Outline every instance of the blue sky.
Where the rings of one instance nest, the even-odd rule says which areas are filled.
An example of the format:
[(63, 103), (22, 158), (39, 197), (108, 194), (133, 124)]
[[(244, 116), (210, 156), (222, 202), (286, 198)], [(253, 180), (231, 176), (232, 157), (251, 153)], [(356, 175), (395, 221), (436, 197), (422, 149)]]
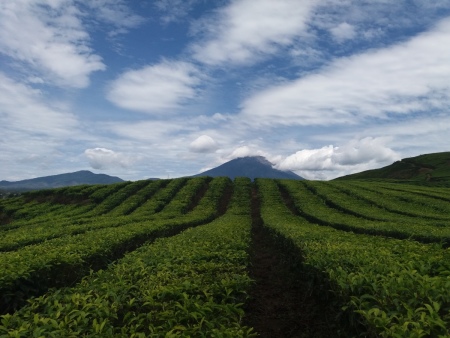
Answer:
[(431, 152), (449, 151), (450, 111), (450, 1), (408, 0), (217, 0), (135, 0), (17, 0), (0, 2), (0, 180), (16, 180), (82, 170), (113, 175), (129, 180), (175, 177), (195, 174), (241, 156), (263, 155), (282, 170), (292, 170), (308, 179), (331, 179), (342, 175), (387, 165), (399, 159)]

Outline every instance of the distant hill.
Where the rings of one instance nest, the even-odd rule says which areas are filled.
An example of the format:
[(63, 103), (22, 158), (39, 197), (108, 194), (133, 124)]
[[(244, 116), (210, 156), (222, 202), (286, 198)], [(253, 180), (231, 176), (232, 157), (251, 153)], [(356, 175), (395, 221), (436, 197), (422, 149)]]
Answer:
[(273, 168), (273, 165), (268, 160), (261, 156), (257, 156), (253, 157), (243, 157), (234, 159), (219, 166), (196, 175), (194, 177), (203, 176), (209, 176), (213, 177), (226, 176), (232, 179), (236, 177), (247, 177), (252, 179), (257, 178), (264, 178), (291, 179), (302, 180), (303, 178), (296, 174), (290, 171), (283, 171)]
[(104, 174), (96, 174), (86, 170), (75, 172), (49, 176), (35, 178), (12, 182), (6, 181), (0, 181), (0, 189), (10, 191), (20, 191), (44, 189), (78, 185), (85, 184), (109, 184), (121, 182), (125, 182), (122, 179)]
[(450, 185), (450, 152), (442, 152), (440, 153), (432, 153), (404, 159), (397, 161), (390, 165), (379, 169), (370, 170), (337, 178), (336, 180), (363, 179), (372, 179), (392, 180), (400, 182), (429, 184), (432, 185)]

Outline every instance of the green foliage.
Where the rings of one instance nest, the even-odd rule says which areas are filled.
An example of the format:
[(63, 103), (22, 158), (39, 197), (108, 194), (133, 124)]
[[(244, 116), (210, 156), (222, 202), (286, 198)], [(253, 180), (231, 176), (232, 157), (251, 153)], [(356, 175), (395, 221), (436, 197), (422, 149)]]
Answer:
[[(370, 185), (373, 194), (367, 193), (366, 184), (357, 184), (345, 185), (352, 187), (345, 193), (338, 190), (341, 185), (324, 182), (315, 182), (280, 180), (280, 186), (292, 200), (298, 212), (304, 217), (314, 223), (331, 226), (337, 229), (367, 234), (380, 235), (403, 239), (415, 239), (419, 241), (442, 243), (447, 247), (450, 243), (450, 226), (444, 226), (450, 222), (450, 205), (441, 201), (422, 196), (400, 194), (383, 192), (382, 188), (374, 184)], [(364, 194), (359, 192), (364, 189)]]
[(246, 292), (251, 283), (246, 271), (248, 260), (247, 250), (250, 242), (250, 232), (249, 182), (236, 186), (230, 210), (225, 215), (206, 225), (192, 229), (172, 238), (160, 239), (150, 245), (145, 245), (129, 254), (106, 270), (101, 270), (85, 278), (76, 287), (60, 289), (35, 299), (15, 314), (2, 316), (0, 335), (7, 337), (52, 336), (76, 337), (80, 336), (165, 337), (191, 336), (200, 337), (248, 337), (253, 335), (251, 329), (241, 326), (241, 320), (244, 314), (242, 306), (246, 299)]
[[(23, 302), (29, 296), (38, 294), (52, 286), (59, 286), (71, 283), (81, 277), (88, 272), (90, 267), (103, 267), (112, 260), (150, 240), (159, 236), (166, 236), (182, 230), (188, 227), (209, 222), (218, 216), (220, 198), (225, 192), (226, 187), (230, 184), (230, 180), (225, 178), (218, 178), (211, 181), (203, 197), (191, 212), (185, 214), (179, 213), (178, 217), (174, 218), (174, 210), (169, 209), (167, 214), (163, 211), (156, 217), (149, 219), (146, 213), (120, 217), (108, 216), (91, 217), (86, 219), (59, 224), (52, 227), (37, 225), (24, 226), (8, 231), (6, 236), (0, 241), (0, 247), (10, 252), (0, 253), (0, 303), (4, 311), (15, 308)], [(175, 180), (171, 192), (173, 205), (191, 204), (186, 198), (186, 194), (180, 194), (177, 199), (176, 193), (187, 180)], [(188, 184), (186, 190), (191, 189), (196, 186)], [(195, 179), (196, 185), (203, 180)], [(112, 201), (109, 197), (104, 201)], [(24, 245), (32, 243), (37, 245)]]
[[(443, 249), (438, 245), (428, 245), (406, 240), (399, 240), (340, 231), (327, 226), (317, 225), (304, 218), (300, 209), (300, 215), (295, 215), (289, 210), (278, 189), (276, 182), (269, 180), (258, 180), (262, 203), (261, 212), (264, 223), (276, 234), (275, 238), (285, 244), (288, 251), (294, 248), (302, 252), (302, 263), (306, 273), (313, 275), (312, 279), (318, 282), (315, 289), (330, 288), (340, 302), (342, 308), (350, 318), (350, 323), (355, 326), (362, 324), (366, 326), (366, 332), (359, 332), (367, 336), (398, 337), (447, 337), (450, 333), (450, 249)], [(295, 205), (300, 208), (308, 204), (311, 196), (292, 195), (302, 201), (295, 201)], [(316, 217), (322, 217), (322, 209), (316, 209)], [(286, 187), (292, 182), (283, 182)]]
[[(72, 337), (87, 336), (150, 337), (202, 336), (231, 337), (252, 336), (252, 330), (241, 325), (246, 292), (252, 286), (247, 274), (251, 216), (251, 181), (245, 178), (236, 179), (199, 177), (168, 180), (127, 182), (113, 185), (83, 186), (28, 193), (18, 197), (0, 200), (0, 308), (5, 315), (0, 318), (0, 337)], [(260, 179), (255, 181), (260, 195), (262, 220), (275, 239), (292, 256), (297, 256), (298, 264), (310, 278), (313, 290), (325, 296), (329, 289), (334, 296), (329, 299), (343, 309), (342, 315), (361, 337), (448, 337), (450, 333), (450, 193), (448, 189), (377, 182), (348, 181), (316, 182)]]
[(442, 152), (422, 155), (397, 161), (390, 165), (379, 169), (370, 170), (338, 178), (337, 180), (353, 180), (357, 179), (366, 180), (377, 180), (401, 183), (418, 184), (422, 185), (435, 186), (450, 187), (450, 152)]
[(167, 185), (164, 186), (163, 189), (158, 190), (152, 197), (133, 211), (133, 215), (137, 214), (141, 216), (152, 216), (157, 213), (161, 211), (172, 199), (183, 186), (187, 183), (187, 178), (181, 178), (177, 179), (169, 180)]
[(112, 211), (109, 215), (110, 216), (116, 215), (117, 216), (130, 214), (132, 212), (146, 201), (150, 199), (158, 190), (167, 185), (168, 181), (166, 180), (159, 180), (155, 181), (139, 181), (135, 183), (141, 182), (136, 192), (127, 194), (126, 199)]

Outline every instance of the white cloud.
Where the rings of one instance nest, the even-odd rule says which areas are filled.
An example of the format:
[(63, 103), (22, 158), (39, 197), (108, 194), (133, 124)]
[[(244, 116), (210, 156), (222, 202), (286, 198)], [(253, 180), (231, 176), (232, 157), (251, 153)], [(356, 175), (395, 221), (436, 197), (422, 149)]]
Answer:
[(32, 76), (27, 79), (28, 84), (29, 83), (34, 84), (44, 84), (45, 82), (42, 78), (34, 76)]
[(354, 38), (356, 35), (356, 30), (354, 26), (349, 24), (345, 22), (344, 22), (330, 29), (330, 32), (335, 40), (340, 43)]
[(279, 155), (273, 155), (269, 152), (262, 149), (260, 145), (256, 144), (252, 144), (250, 141), (250, 145), (241, 146), (237, 148), (235, 148), (232, 152), (225, 156), (221, 158), (221, 163), (237, 158), (253, 156), (261, 156), (265, 158), (272, 163), (277, 163), (281, 161), (282, 157)]
[[(290, 170), (299, 172), (302, 177), (309, 178), (330, 178), (330, 176), (336, 177), (336, 173), (342, 174), (341, 175), (368, 169), (391, 163), (400, 158), (398, 154), (387, 146), (388, 139), (367, 137), (359, 140), (353, 140), (341, 146), (335, 146), (331, 145), (316, 149), (305, 149), (297, 152), (287, 157), (278, 163), (277, 168), (284, 170)], [(327, 175), (320, 171), (326, 171), (331, 172)]]
[(215, 113), (212, 117), (214, 120), (219, 121), (228, 121), (226, 120), (230, 119), (230, 117), (226, 115), (224, 115), (220, 113)]
[(167, 24), (181, 20), (185, 18), (188, 14), (201, 0), (157, 0), (152, 4), (163, 14), (159, 17), (163, 23)]
[(14, 1), (3, 1), (0, 5), (0, 52), (7, 55), (17, 62), (21, 62), (34, 71), (38, 72), (39, 76), (54, 84), (77, 88), (82, 88), (89, 85), (89, 77), (92, 72), (104, 70), (105, 66), (100, 56), (96, 55), (89, 46), (89, 35), (84, 29), (80, 18), (81, 14), (71, 1), (31, 0), (16, 0)]
[(217, 143), (214, 139), (207, 135), (201, 135), (189, 145), (189, 150), (193, 152), (200, 153), (206, 153), (213, 152), (218, 149), (218, 145)]
[[(134, 123), (113, 122), (101, 125), (102, 127), (116, 134), (122, 139), (124, 138), (133, 142), (139, 142), (152, 147), (152, 153), (158, 153), (161, 158), (167, 158), (168, 154), (181, 153), (187, 153), (182, 155), (191, 158), (198, 152), (203, 151), (215, 152), (219, 154), (227, 153), (231, 152), (230, 147), (235, 145), (242, 136), (249, 132), (246, 128), (239, 129), (239, 125), (235, 125), (230, 122), (226, 123), (216, 115), (208, 117), (204, 116), (191, 117), (180, 115), (170, 119), (154, 120), (144, 120)], [(207, 153), (203, 152), (202, 156)]]
[(332, 160), (335, 149), (336, 148), (331, 145), (316, 149), (307, 149), (299, 151), (294, 154), (289, 156), (280, 163), (277, 167), (282, 170), (322, 170), (331, 169), (334, 164)]
[(450, 74), (450, 48), (450, 18), (442, 21), (430, 31), (419, 35), (406, 42), (387, 48), (373, 51), (337, 60), (314, 74), (307, 75), (289, 83), (264, 90), (249, 98), (242, 104), (242, 118), (249, 117), (257, 124), (326, 125), (341, 123), (358, 123), (369, 117), (374, 118), (386, 119), (393, 115), (406, 114), (447, 109), (450, 102), (450, 88), (448, 81)]
[(182, 106), (181, 104), (193, 99), (198, 95), (197, 87), (200, 83), (201, 76), (196, 68), (191, 64), (183, 62), (169, 61), (164, 61), (161, 63), (149, 66), (136, 70), (130, 70), (119, 76), (110, 86), (107, 97), (112, 102), (118, 106), (123, 108), (151, 114), (157, 114), (163, 112), (173, 112)]
[(205, 34), (205, 39), (192, 46), (194, 58), (201, 62), (211, 65), (218, 65), (226, 63), (237, 64), (253, 63), (262, 56), (275, 53), (279, 48), (291, 45), (295, 38), (305, 34), (307, 29), (307, 23), (312, 10), (320, 1), (274, 0), (236, 0), (220, 10), (208, 20), (201, 22), (197, 30)]
[(79, 124), (74, 115), (70, 113), (51, 106), (39, 91), (28, 86), (17, 82), (0, 72), (0, 129), (4, 129), (5, 133), (12, 130), (23, 132), (25, 137), (34, 134), (38, 134), (56, 137), (64, 137), (72, 134), (72, 130)]
[(248, 146), (242, 146), (237, 148), (231, 153), (231, 154), (227, 156), (227, 159), (230, 160), (237, 158), (243, 157), (254, 156), (262, 156), (261, 151), (251, 148)]
[(115, 152), (111, 150), (103, 148), (96, 148), (92, 149), (86, 149), (84, 153), (88, 160), (92, 168), (97, 169), (107, 169), (117, 167), (127, 168), (133, 163), (133, 159), (131, 157), (121, 153)]
[[(178, 135), (188, 132), (197, 132), (198, 128), (191, 125), (188, 121), (174, 119), (172, 120), (141, 121), (134, 123), (119, 123), (115, 122), (104, 125), (110, 130), (121, 137), (136, 140), (143, 141), (147, 144), (158, 147), (170, 145), (174, 143), (174, 138)], [(182, 148), (186, 148), (186, 143), (184, 143)]]
[[(80, 128), (77, 118), (60, 104), (54, 104), (39, 91), (25, 84), (19, 83), (0, 72), (0, 157), (3, 161), (0, 167), (0, 179), (16, 180), (39, 176), (37, 173), (55, 174), (48, 168), (60, 165), (62, 157), (60, 150), (65, 147), (67, 141), (71, 138), (79, 140)], [(69, 151), (66, 151), (66, 158), (70, 156)]]
[(114, 28), (108, 32), (111, 37), (120, 34), (127, 33), (129, 29), (135, 28), (144, 22), (144, 18), (132, 12), (127, 5), (125, 1), (121, 0), (95, 0), (83, 1), (81, 0), (81, 3), (89, 7), (93, 11), (92, 14), (96, 19), (108, 24)]
[[(263, 156), (273, 163), (282, 163), (305, 177), (326, 179), (387, 164), (397, 152), (410, 157), (420, 153), (448, 150), (447, 136), (450, 131), (449, 50), (450, 20), (439, 21), (450, 8), (449, 1), (414, 0), (415, 6), (405, 7), (408, 1), (305, 0), (222, 0), (213, 4), (200, 0), (162, 0), (134, 3), (124, 0), (13, 0), (0, 2), (0, 57), (5, 75), (0, 72), (0, 158), (7, 159), (0, 169), (0, 179), (20, 178), (73, 170), (87, 166), (90, 155), (93, 166), (112, 169), (116, 175), (136, 180), (144, 176), (157, 177), (191, 175), (203, 166), (211, 167), (241, 156)], [(113, 57), (115, 65), (130, 68), (112, 69), (103, 78), (115, 79), (107, 88), (108, 99), (120, 108), (108, 112), (106, 103), (98, 95), (102, 88), (76, 92), (70, 89), (86, 87), (95, 72), (105, 68), (105, 63)], [(150, 19), (129, 39), (116, 36), (139, 26), (146, 20), (131, 11), (133, 6)], [(183, 27), (194, 21), (193, 30), (187, 34), (165, 24), (183, 19)], [(111, 42), (122, 44), (124, 55), (112, 55)], [(148, 44), (136, 45), (137, 36), (155, 46), (149, 51)], [(153, 61), (164, 55), (181, 61)], [(55, 90), (49, 84), (69, 87)], [(149, 30), (163, 34), (140, 34)], [(149, 114), (131, 114), (127, 109)], [(69, 101), (56, 103), (51, 97)], [(338, 47), (333, 41), (347, 43)], [(107, 148), (91, 149), (101, 144)], [(416, 33), (430, 28), (428, 33)], [(78, 119), (71, 111), (79, 112)]]
[(447, 111), (439, 115), (417, 116), (408, 120), (402, 119), (395, 121), (391, 121), (377, 125), (369, 125), (364, 127), (359, 134), (368, 135), (375, 137), (380, 137), (384, 136), (392, 138), (391, 146), (402, 153), (402, 157), (408, 157), (426, 153), (440, 152), (449, 150), (448, 136), (450, 132), (450, 116)]
[(333, 158), (336, 163), (343, 166), (351, 166), (364, 163), (385, 163), (394, 161), (399, 159), (399, 155), (387, 146), (385, 145), (391, 140), (383, 138), (377, 138), (367, 137), (360, 140), (353, 140), (336, 149)]
[(297, 46), (290, 50), (289, 53), (292, 57), (295, 63), (301, 66), (306, 64), (311, 65), (317, 64), (323, 61), (323, 51), (319, 50), (306, 45), (307, 46)]
[[(442, 115), (432, 116), (433, 115), (419, 117), (405, 121), (406, 120), (393, 121), (387, 125), (384, 124), (368, 127), (364, 132), (377, 135), (390, 135), (400, 137), (420, 137), (423, 143), (428, 135), (444, 135), (450, 133), (450, 117), (448, 113), (443, 113)], [(442, 142), (449, 144), (445, 138)]]
[[(413, 4), (407, 0), (371, 0), (367, 1), (355, 0), (322, 0), (319, 8), (314, 14), (311, 24), (315, 28), (319, 28), (325, 30), (332, 30), (338, 27), (337, 31), (338, 35), (349, 28), (350, 35), (352, 29), (341, 24), (345, 23), (357, 29), (359, 33), (366, 38), (371, 39), (378, 38), (384, 36), (382, 44), (390, 43), (389, 38), (390, 32), (394, 32), (397, 38), (406, 38), (411, 32), (409, 28), (419, 28), (423, 29), (433, 24), (438, 20), (446, 16), (450, 7), (450, 3), (446, 0), (442, 1), (414, 0)], [(364, 30), (368, 33), (364, 35)]]

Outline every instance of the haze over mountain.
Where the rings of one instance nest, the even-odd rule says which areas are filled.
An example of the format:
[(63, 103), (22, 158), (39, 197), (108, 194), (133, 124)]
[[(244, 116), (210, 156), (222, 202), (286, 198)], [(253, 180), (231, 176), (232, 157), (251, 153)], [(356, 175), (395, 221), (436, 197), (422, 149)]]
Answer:
[(41, 177), (13, 182), (5, 181), (6, 180), (0, 181), (0, 189), (11, 190), (32, 190), (63, 187), (86, 184), (109, 184), (123, 182), (125, 181), (120, 178), (103, 174), (96, 174), (86, 170), (77, 171), (78, 172), (60, 174), (56, 175)]
[(203, 176), (212, 176), (210, 177), (226, 176), (232, 179), (236, 177), (248, 177), (252, 179), (257, 178), (262, 178), (293, 179), (302, 180), (303, 178), (291, 171), (284, 171), (273, 168), (272, 163), (262, 156), (255, 156), (251, 157), (243, 157), (234, 159), (219, 166), (196, 175), (194, 177)]

